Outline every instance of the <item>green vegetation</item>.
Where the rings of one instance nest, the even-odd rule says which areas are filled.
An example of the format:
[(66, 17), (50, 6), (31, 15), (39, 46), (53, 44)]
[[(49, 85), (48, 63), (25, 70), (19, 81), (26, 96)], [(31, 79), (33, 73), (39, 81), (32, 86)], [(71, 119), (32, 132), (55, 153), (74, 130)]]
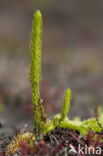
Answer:
[[(99, 111), (98, 110), (98, 105), (96, 105), (95, 110), (95, 117), (87, 120), (81, 121), (80, 117), (76, 117), (72, 120), (70, 120), (67, 116), (70, 108), (71, 100), (71, 90), (67, 88), (66, 94), (65, 92), (61, 113), (54, 116), (52, 120), (47, 119), (43, 105), (43, 100), (40, 98), (39, 85), (41, 78), (41, 46), (42, 40), (41, 42), (42, 26), (42, 16), (40, 12), (41, 11), (37, 11), (34, 16), (33, 23), (31, 41), (30, 52), (31, 60), (30, 73), (30, 77), (32, 88), (32, 98), (34, 117), (34, 126), (36, 134), (32, 132), (24, 132), (16, 136), (7, 147), (6, 152), (6, 156), (10, 155), (14, 153), (19, 149), (23, 156), (25, 153), (26, 155), (30, 154), (36, 155), (34, 154), (40, 151), (41, 154), (43, 152), (48, 155), (48, 150), (52, 149), (53, 151), (53, 147), (50, 143), (51, 148), (48, 148), (48, 143), (40, 137), (38, 136), (44, 136), (39, 134), (46, 134), (49, 136), (51, 135), (46, 133), (53, 130), (57, 127), (59, 127), (65, 129), (70, 129), (74, 132), (74, 130), (80, 133), (77, 137), (73, 132), (72, 134), (75, 137), (71, 136), (73, 139), (71, 143), (71, 144), (76, 141), (78, 144), (81, 141), (79, 137), (82, 135), (84, 137), (86, 146), (89, 145), (89, 146), (93, 145), (94, 148), (95, 146), (96, 145), (101, 146), (101, 142), (103, 142), (103, 138), (102, 134), (103, 130), (103, 107), (99, 107)], [(53, 156), (55, 150), (58, 154), (62, 149), (63, 152), (63, 148), (60, 148), (61, 147), (61, 143), (60, 141), (60, 145), (58, 141), (58, 145), (56, 145), (56, 149), (54, 146)], [(3, 107), (1, 103), (0, 106), (0, 111), (2, 111)], [(100, 134), (99, 136), (96, 132), (97, 132), (101, 133)], [(69, 146), (70, 144), (67, 144), (67, 149)], [(85, 146), (83, 142), (83, 147)], [(59, 151), (57, 150), (58, 148), (59, 147)], [(42, 147), (43, 151), (41, 152)], [(36, 141), (35, 145), (34, 141)], [(64, 138), (63, 141), (64, 143)], [(98, 113), (99, 112), (99, 116)]]
[(34, 122), (36, 133), (39, 134), (39, 130), (40, 131), (42, 130), (43, 122), (41, 119), (39, 103), (40, 94), (39, 91), (39, 84), (41, 77), (41, 47), (42, 41), (41, 41), (42, 25), (42, 16), (40, 12), (41, 11), (37, 11), (34, 16), (32, 30), (31, 44), (30, 49), (31, 61), (31, 65), (30, 78), (32, 86), (32, 100), (33, 106), (34, 118)]
[(71, 95), (71, 91), (72, 90), (68, 89), (65, 94), (64, 100), (63, 104), (60, 118), (60, 122), (65, 121), (63, 120), (67, 117), (69, 109), (70, 109)]
[(31, 47), (31, 67), (30, 76), (32, 87), (32, 99), (34, 115), (34, 125), (37, 136), (39, 133), (45, 134), (49, 131), (53, 130), (56, 127), (66, 128), (73, 129), (78, 131), (84, 136), (86, 136), (87, 133), (92, 130), (96, 132), (100, 132), (102, 131), (103, 121), (103, 115), (99, 115), (101, 116), (97, 118), (92, 118), (84, 121), (76, 120), (71, 120), (67, 118), (67, 115), (70, 107), (71, 95), (71, 90), (69, 89), (66, 91), (62, 108), (61, 114), (56, 114), (58, 115), (54, 116), (52, 120), (47, 119), (46, 122), (44, 122), (41, 116), (40, 105), (39, 101), (40, 97), (39, 88), (39, 84), (41, 77), (41, 41), (42, 23), (42, 17), (40, 11), (37, 11), (34, 16), (32, 32)]

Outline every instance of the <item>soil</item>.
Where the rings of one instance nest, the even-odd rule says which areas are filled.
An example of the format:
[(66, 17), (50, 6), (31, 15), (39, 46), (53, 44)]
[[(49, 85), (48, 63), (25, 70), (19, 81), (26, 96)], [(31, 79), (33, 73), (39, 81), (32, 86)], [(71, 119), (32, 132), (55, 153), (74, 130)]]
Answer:
[[(26, 146), (23, 148), (18, 148), (18, 150), (10, 156), (42, 156), (40, 155), (47, 156), (82, 156), (93, 156), (89, 154), (90, 155), (78, 154), (73, 152), (69, 152), (71, 148), (70, 149), (71, 144), (77, 151), (78, 144), (80, 144), (82, 148), (83, 147), (86, 145), (88, 146), (88, 140), (85, 140), (79, 133), (79, 132), (69, 129), (62, 129), (58, 127), (52, 131), (47, 134), (42, 136), (42, 140), (41, 138), (37, 138), (34, 144), (36, 150), (34, 155), (31, 151), (26, 151), (27, 146)], [(0, 156), (5, 156), (5, 150), (9, 144), (10, 142), (17, 133), (17, 130), (13, 127), (11, 127), (1, 126), (1, 129), (2, 133), (0, 133)]]

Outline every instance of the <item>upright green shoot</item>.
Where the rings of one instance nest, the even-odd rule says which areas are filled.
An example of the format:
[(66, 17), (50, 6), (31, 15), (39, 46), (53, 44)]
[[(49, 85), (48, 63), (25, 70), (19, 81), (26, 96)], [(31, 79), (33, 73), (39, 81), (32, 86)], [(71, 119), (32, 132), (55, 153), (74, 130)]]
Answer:
[(40, 12), (41, 11), (36, 11), (36, 14), (35, 12), (32, 26), (32, 32), (30, 48), (31, 63), (30, 72), (30, 78), (32, 86), (32, 100), (33, 106), (34, 120), (34, 124), (37, 135), (38, 134), (40, 130), (42, 125), (41, 120), (40, 112), (39, 101), (40, 95), (39, 88), (39, 84), (41, 77), (41, 48), (42, 40), (41, 42), (42, 26), (42, 16)]
[(63, 104), (61, 113), (60, 122), (62, 121), (67, 117), (69, 109), (70, 109), (71, 97), (71, 90), (69, 89), (68, 88), (65, 94)]

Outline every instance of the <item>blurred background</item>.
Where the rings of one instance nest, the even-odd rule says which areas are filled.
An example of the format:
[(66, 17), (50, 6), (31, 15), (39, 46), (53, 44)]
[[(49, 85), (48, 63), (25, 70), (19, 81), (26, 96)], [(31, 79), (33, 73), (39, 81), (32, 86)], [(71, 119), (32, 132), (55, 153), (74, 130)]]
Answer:
[(44, 100), (44, 104), (48, 115), (51, 118), (53, 114), (59, 113), (61, 110), (62, 102), (65, 89), (70, 88), (72, 91), (72, 103), (69, 116), (71, 119), (75, 116), (79, 116), (83, 119), (93, 116), (93, 108), (96, 103), (102, 106), (103, 100), (103, 32), (103, 1), (92, 0), (88, 1), (78, 0), (19, 0), (0, 0), (0, 121), (4, 123), (20, 125), (33, 122), (33, 118), (31, 96), (31, 86), (29, 80), (30, 51), (29, 50), (30, 37), (32, 25), (32, 21), (34, 12), (38, 9), (42, 12), (43, 18), (43, 36), (42, 59), (42, 72), (43, 76), (40, 87), (41, 96)]

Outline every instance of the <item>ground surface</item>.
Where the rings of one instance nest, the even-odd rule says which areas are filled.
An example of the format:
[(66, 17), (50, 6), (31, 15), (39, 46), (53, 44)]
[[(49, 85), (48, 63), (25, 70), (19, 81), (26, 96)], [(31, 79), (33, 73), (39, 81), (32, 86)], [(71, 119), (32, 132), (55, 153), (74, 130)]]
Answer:
[[(9, 149), (9, 153), (10, 152), (12, 151), (12, 147), (13, 147), (17, 149), (16, 150), (11, 154), (8, 155), (13, 156), (35, 156), (33, 155), (40, 156), (40, 155), (47, 156), (90, 156), (95, 155), (102, 156), (103, 153), (103, 150), (102, 153), (102, 154), (96, 154), (95, 150), (93, 155), (92, 153), (92, 149), (91, 152), (89, 154), (85, 154), (85, 147), (89, 147), (92, 146), (96, 151), (95, 145), (101, 147), (101, 149), (103, 149), (103, 142), (102, 144), (98, 141), (100, 140), (94, 141), (92, 140), (93, 133), (88, 133), (88, 134), (87, 138), (85, 138), (76, 131), (69, 129), (62, 129), (58, 127), (52, 131), (45, 135), (36, 139), (30, 147), (30, 143), (26, 143), (25, 141), (21, 140), (19, 146), (18, 146), (17, 145), (19, 143), (15, 141)], [(10, 128), (8, 132), (8, 134), (4, 132), (3, 131), (2, 136), (0, 133), (0, 156), (5, 156), (5, 151), (7, 151), (8, 147), (8, 145), (12, 142), (13, 138), (13, 134), (16, 135), (17, 131), (13, 126), (11, 130)], [(79, 153), (78, 154), (79, 146), (81, 147), (82, 151)], [(69, 151), (73, 148), (70, 147), (72, 146), (75, 151)], [(0, 129), (4, 131), (5, 127), (3, 127)], [(99, 136), (101, 135), (103, 139), (103, 134), (97, 135)], [(12, 131), (12, 137), (11, 134), (9, 132)], [(15, 146), (19, 147), (17, 148)], [(8, 128), (7, 126), (6, 128)]]

